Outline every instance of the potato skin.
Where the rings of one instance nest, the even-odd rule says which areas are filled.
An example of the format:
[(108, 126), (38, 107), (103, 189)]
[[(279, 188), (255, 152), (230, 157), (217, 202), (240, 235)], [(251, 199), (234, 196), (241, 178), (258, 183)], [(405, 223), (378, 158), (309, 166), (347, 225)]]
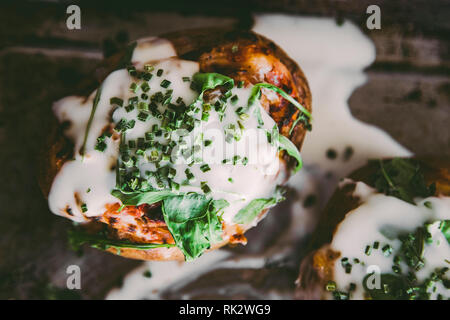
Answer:
[[(324, 288), (328, 281), (333, 279), (333, 272), (334, 264), (340, 256), (340, 253), (332, 250), (329, 246), (336, 229), (347, 213), (356, 208), (361, 204), (360, 199), (352, 195), (356, 185), (351, 183), (337, 189), (330, 199), (321, 216), (316, 230), (313, 235), (309, 249), (309, 253), (303, 260), (300, 267), (300, 272), (297, 280), (296, 299), (302, 299), (315, 300), (324, 298)], [(424, 176), (425, 180), (428, 184), (436, 183), (436, 193), (445, 196), (450, 196), (450, 159), (436, 158), (417, 158)], [(349, 178), (355, 181), (361, 181), (371, 186), (371, 178), (378, 169), (378, 163), (369, 161), (366, 165), (358, 169), (351, 174)]]
[[(218, 28), (195, 29), (161, 35), (160, 37), (170, 40), (180, 58), (199, 62), (201, 72), (221, 72), (237, 80), (243, 80), (248, 83), (268, 82), (281, 87), (303, 105), (307, 110), (311, 112), (311, 95), (306, 78), (299, 66), (287, 56), (285, 52), (274, 43), (266, 38), (250, 31)], [(53, 180), (66, 160), (72, 157), (72, 143), (63, 135), (61, 127), (55, 119), (54, 124), (50, 130), (45, 146), (41, 155), (38, 173), (39, 183), (44, 194), (47, 198)], [(279, 99), (276, 103), (268, 104), (264, 106), (277, 123), (282, 134), (289, 137), (300, 150), (307, 130), (304, 125), (299, 123), (289, 136), (289, 130), (300, 112), (297, 108), (283, 99)], [(92, 79), (87, 79), (76, 88), (74, 94), (87, 95), (97, 88), (106, 76), (116, 69), (126, 52), (122, 52), (106, 59), (99, 65)], [(184, 260), (184, 256), (178, 248), (157, 248), (148, 250), (120, 249), (120, 255), (124, 257), (142, 260)], [(266, 58), (266, 63), (271, 63), (276, 74), (269, 75), (264, 79), (253, 76), (258, 67), (258, 61), (250, 60), (256, 56)], [(237, 231), (235, 227), (224, 230), (226, 234), (242, 234), (250, 227), (240, 226)], [(285, 154), (284, 159), (288, 161), (288, 166), (282, 166), (287, 176), (293, 164), (291, 159)], [(231, 61), (229, 52), (238, 48), (237, 56), (242, 58)], [(214, 246), (213, 250), (226, 244), (225, 241)], [(117, 254), (116, 249), (110, 247), (107, 251)], [(261, 218), (268, 210), (264, 210), (260, 215)]]

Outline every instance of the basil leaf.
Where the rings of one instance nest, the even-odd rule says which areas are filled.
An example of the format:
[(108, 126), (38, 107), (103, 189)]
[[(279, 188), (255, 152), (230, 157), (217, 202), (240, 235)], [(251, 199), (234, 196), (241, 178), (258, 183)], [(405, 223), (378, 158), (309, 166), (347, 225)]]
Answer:
[(132, 205), (137, 206), (145, 203), (148, 204), (152, 204), (161, 201), (170, 196), (174, 195), (173, 191), (168, 189), (153, 191), (141, 192), (123, 193), (122, 191), (115, 189), (110, 193), (115, 197), (121, 200), (123, 205)]
[(177, 245), (184, 254), (187, 261), (193, 260), (198, 257), (213, 244), (221, 241), (222, 227), (215, 210), (223, 208), (228, 203), (220, 202), (215, 202), (200, 194), (192, 193), (191, 194), (169, 197), (163, 200), (163, 204), (162, 208), (165, 221)]
[(233, 222), (240, 224), (247, 224), (251, 222), (260, 214), (262, 210), (272, 207), (279, 202), (283, 201), (285, 199), (283, 195), (285, 190), (279, 187), (275, 191), (274, 197), (265, 199), (264, 198), (256, 199), (252, 200), (248, 205), (240, 210), (233, 219)]
[(422, 173), (418, 162), (412, 159), (407, 159), (395, 158), (387, 161), (378, 160), (379, 170), (374, 176), (372, 183), (377, 190), (387, 195), (393, 196), (410, 203), (415, 204), (413, 200), (416, 197), (426, 198), (435, 194), (435, 188), (434, 184), (427, 186)]
[(234, 84), (234, 80), (231, 78), (221, 74), (215, 73), (195, 73), (192, 78), (192, 82), (195, 87), (200, 93), (198, 100), (201, 100), (203, 97), (203, 93), (207, 90), (216, 88), (218, 86), (224, 86), (228, 89), (233, 88)]
[(74, 250), (78, 251), (83, 244), (87, 244), (94, 248), (105, 250), (111, 247), (113, 247), (120, 251), (120, 248), (131, 248), (139, 250), (147, 250), (155, 248), (166, 247), (174, 247), (174, 244), (163, 244), (141, 243), (133, 243), (129, 241), (125, 240), (118, 240), (108, 239), (105, 233), (94, 234), (90, 234), (83, 231), (79, 228), (69, 230), (68, 234), (69, 238), (69, 243)]
[(450, 244), (450, 220), (443, 220), (441, 223), (440, 229), (442, 233), (443, 233), (449, 244)]
[(83, 138), (83, 143), (79, 151), (82, 156), (84, 156), (85, 151), (85, 147), (90, 128), (93, 120), (96, 109), (100, 100), (102, 89), (102, 85), (99, 85), (101, 86), (97, 89), (95, 97), (94, 96), (93, 104), (88, 122), (85, 131), (84, 140)]
[(281, 149), (286, 151), (289, 155), (297, 160), (297, 165), (294, 169), (294, 173), (295, 173), (302, 168), (303, 164), (302, 160), (301, 155), (296, 146), (286, 137), (282, 135), (278, 135), (279, 147)]

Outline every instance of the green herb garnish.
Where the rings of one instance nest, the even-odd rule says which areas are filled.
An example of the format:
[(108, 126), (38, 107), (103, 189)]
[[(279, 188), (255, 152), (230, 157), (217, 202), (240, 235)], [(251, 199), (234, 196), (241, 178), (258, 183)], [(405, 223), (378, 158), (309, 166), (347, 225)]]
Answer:
[(254, 220), (261, 212), (262, 210), (267, 209), (284, 200), (284, 189), (278, 186), (272, 198), (263, 199), (265, 198), (256, 199), (252, 200), (248, 205), (240, 210), (233, 219), (233, 222), (240, 224), (247, 224)]
[(147, 250), (155, 248), (168, 247), (174, 247), (174, 244), (162, 244), (140, 243), (134, 243), (124, 240), (117, 240), (109, 239), (104, 232), (97, 234), (90, 234), (85, 232), (80, 229), (82, 228), (78, 228), (69, 230), (69, 242), (72, 248), (77, 251), (80, 249), (83, 244), (87, 244), (94, 248), (105, 250), (112, 247), (118, 250), (121, 248), (130, 248), (140, 250)]
[(185, 255), (186, 260), (189, 261), (198, 257), (212, 245), (222, 240), (222, 227), (218, 217), (218, 212), (222, 210), (230, 204), (224, 200), (215, 201), (210, 199), (203, 195), (193, 193), (181, 196), (169, 197), (164, 200), (162, 208), (165, 221), (177, 245)]
[(82, 146), (81, 145), (80, 151), (79, 151), (82, 156), (84, 156), (87, 139), (89, 132), (98, 104), (100, 100), (102, 90), (102, 86), (100, 86), (97, 90), (94, 98), (92, 107), (89, 119), (86, 128)]
[(419, 163), (412, 159), (406, 159), (396, 158), (391, 160), (378, 160), (379, 170), (374, 177), (373, 184), (378, 191), (388, 195), (393, 196), (410, 203), (415, 204), (413, 200), (416, 197), (426, 198), (435, 194), (435, 186), (433, 183), (428, 187), (421, 172)]

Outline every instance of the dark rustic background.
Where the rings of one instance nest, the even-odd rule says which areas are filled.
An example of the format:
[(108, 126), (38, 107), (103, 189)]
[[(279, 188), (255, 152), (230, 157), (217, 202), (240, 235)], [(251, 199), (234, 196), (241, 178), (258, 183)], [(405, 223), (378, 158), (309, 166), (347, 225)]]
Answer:
[[(108, 1), (59, 1), (3, 2), (0, 6), (0, 163), (2, 181), (0, 188), (0, 299), (102, 298), (111, 287), (119, 285), (122, 277), (139, 263), (87, 248), (81, 257), (69, 250), (66, 241), (66, 232), (71, 223), (51, 214), (37, 184), (35, 176), (36, 155), (50, 121), (50, 106), (54, 100), (70, 94), (83, 78), (91, 75), (103, 54), (110, 55), (132, 39), (181, 29), (212, 26), (234, 26), (242, 28), (252, 28), (252, 13), (270, 12), (333, 17), (339, 25), (345, 18), (354, 21), (374, 41), (377, 51), (377, 60), (367, 71), (370, 80), (350, 97), (351, 110), (357, 118), (383, 128), (402, 144), (417, 154), (450, 155), (449, 123), (450, 107), (450, 54), (449, 50), (450, 28), (450, 1), (402, 0), (365, 1), (321, 0), (225, 1), (210, 1), (122, 1), (118, 4)], [(81, 292), (64, 290), (66, 277), (65, 270), (69, 264), (80, 264), (84, 271)], [(271, 273), (280, 277), (280, 286), (291, 286), (297, 274), (298, 265), (272, 265)], [(264, 287), (267, 283), (267, 269), (255, 275), (224, 272), (226, 283), (247, 279), (250, 283)], [(365, 27), (366, 9), (369, 4), (379, 4), (382, 15), (382, 29), (370, 31)], [(81, 30), (66, 30), (66, 7), (74, 2), (81, 7)], [(249, 247), (245, 250), (263, 250)]]

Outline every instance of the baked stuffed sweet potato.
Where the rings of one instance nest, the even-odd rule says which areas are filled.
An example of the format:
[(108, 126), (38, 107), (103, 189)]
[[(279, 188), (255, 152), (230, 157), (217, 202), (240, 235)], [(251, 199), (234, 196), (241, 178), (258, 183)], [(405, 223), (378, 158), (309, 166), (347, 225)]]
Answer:
[(384, 300), (399, 299), (448, 299), (450, 295), (449, 269), (450, 255), (450, 159), (407, 159), (397, 158), (395, 159), (370, 161), (367, 165), (355, 171), (348, 179), (344, 179), (330, 200), (325, 209), (311, 243), (311, 253), (306, 256), (301, 264), (296, 293), (297, 299), (380, 299)]
[(40, 184), (54, 213), (81, 223), (82, 229), (72, 231), (71, 238), (73, 245), (85, 243), (126, 257), (147, 260), (195, 259), (206, 250), (217, 248), (227, 243), (246, 243), (244, 232), (258, 222), (270, 208), (283, 198), (281, 187), (291, 173), (301, 167), (300, 149), (305, 135), (310, 128), (311, 96), (306, 79), (298, 65), (270, 40), (251, 32), (217, 29), (202, 29), (164, 35), (160, 38), (143, 39), (133, 43), (123, 52), (105, 60), (92, 78), (80, 87), (81, 95), (60, 99), (53, 107), (57, 119), (42, 157)]

